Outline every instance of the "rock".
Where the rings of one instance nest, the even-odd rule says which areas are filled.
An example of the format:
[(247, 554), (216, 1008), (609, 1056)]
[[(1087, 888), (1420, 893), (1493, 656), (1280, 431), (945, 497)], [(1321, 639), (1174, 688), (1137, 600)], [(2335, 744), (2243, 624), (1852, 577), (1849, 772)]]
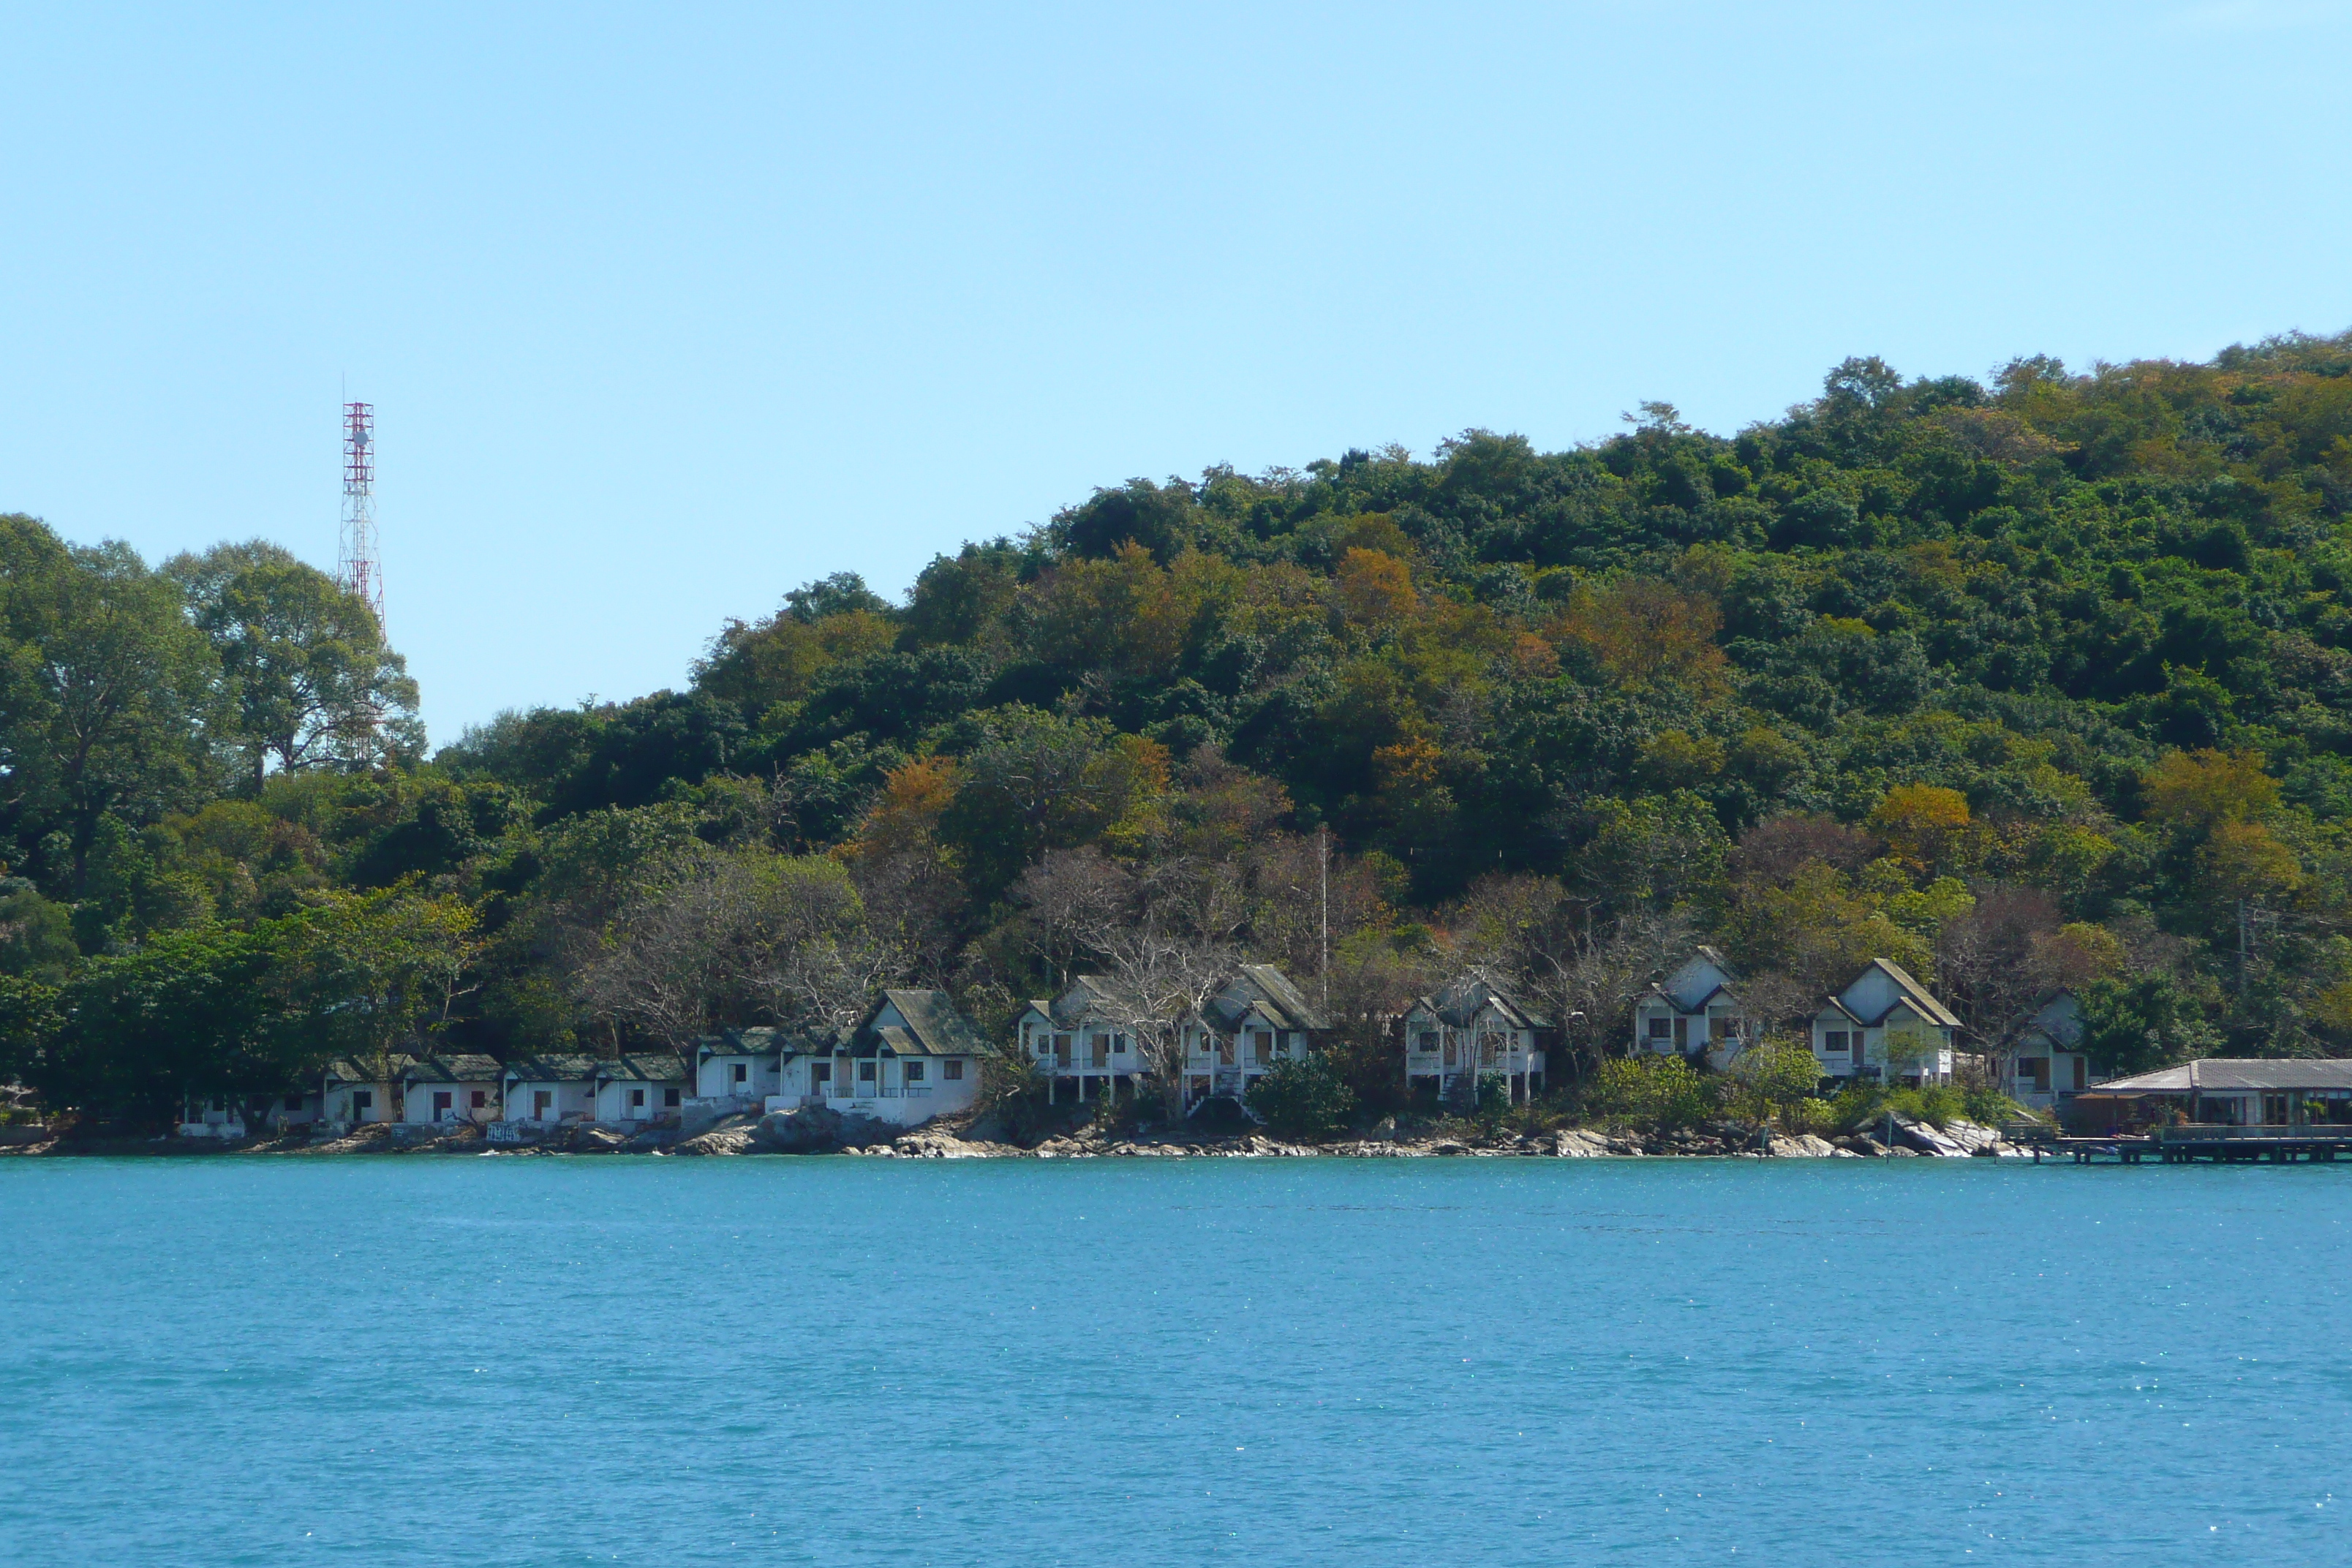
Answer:
[(1833, 1141), (1834, 1146), (1852, 1155), (1863, 1157), (1883, 1157), (1886, 1152), (1885, 1148), (1873, 1140), (1848, 1133)]
[(1793, 1137), (1780, 1137), (1773, 1139), (1770, 1144), (1770, 1153), (1776, 1157), (1821, 1158), (1840, 1157), (1854, 1157), (1853, 1153), (1815, 1135), (1801, 1134)]
[(768, 1113), (760, 1119), (751, 1135), (756, 1147), (763, 1152), (810, 1153), (840, 1149), (856, 1149), (887, 1142), (897, 1131), (869, 1117), (855, 1113), (845, 1114), (820, 1105)]
[(574, 1130), (570, 1145), (571, 1152), (578, 1153), (613, 1152), (624, 1149), (629, 1139), (621, 1133), (599, 1126), (584, 1125)]
[(679, 1141), (667, 1151), (673, 1154), (700, 1156), (727, 1156), (747, 1154), (757, 1152), (756, 1135), (750, 1128), (740, 1126), (719, 1126)]
[(1897, 1148), (1920, 1154), (1939, 1157), (1968, 1157), (1969, 1148), (1942, 1130), (1898, 1112), (1894, 1117)]
[(1617, 1142), (1603, 1134), (1582, 1130), (1568, 1130), (1555, 1133), (1551, 1152), (1558, 1158), (1586, 1158), (1607, 1157), (1619, 1152), (1620, 1146)]

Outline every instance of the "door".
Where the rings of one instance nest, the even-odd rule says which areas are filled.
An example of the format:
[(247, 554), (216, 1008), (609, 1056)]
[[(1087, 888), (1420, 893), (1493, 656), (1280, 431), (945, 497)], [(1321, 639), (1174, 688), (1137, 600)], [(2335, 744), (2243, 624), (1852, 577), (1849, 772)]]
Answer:
[(432, 1098), (433, 1120), (436, 1122), (451, 1119), (451, 1113), (454, 1104), (454, 1091), (435, 1091)]
[(532, 1120), (542, 1121), (549, 1120), (553, 1100), (552, 1091), (545, 1089), (533, 1090), (532, 1100), (533, 1104)]

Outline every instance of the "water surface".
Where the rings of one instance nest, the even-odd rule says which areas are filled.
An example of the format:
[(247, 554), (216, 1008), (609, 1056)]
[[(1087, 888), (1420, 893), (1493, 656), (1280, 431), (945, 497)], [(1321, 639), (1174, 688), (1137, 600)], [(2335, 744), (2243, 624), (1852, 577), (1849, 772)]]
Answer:
[(0, 1162), (0, 1562), (14, 1563), (2313, 1563), (2352, 1561), (2338, 1486), (2352, 1495), (2352, 1167), (2082, 1169), (1988, 1162), (1115, 1161), (1069, 1162), (404, 1158)]

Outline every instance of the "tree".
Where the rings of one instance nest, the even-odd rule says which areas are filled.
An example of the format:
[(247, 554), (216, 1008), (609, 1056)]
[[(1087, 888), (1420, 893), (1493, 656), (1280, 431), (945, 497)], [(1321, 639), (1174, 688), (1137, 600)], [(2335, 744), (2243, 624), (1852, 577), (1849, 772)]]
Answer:
[(453, 896), (424, 894), (413, 880), (364, 892), (331, 890), (315, 895), (287, 931), (289, 960), (327, 1056), (348, 1055), (387, 1079), (394, 1053), (422, 1048), (428, 1037), (449, 1024), (456, 1002), (475, 988), (472, 971), (483, 950), (478, 912), (469, 902)]
[(1276, 1133), (1294, 1138), (1330, 1137), (1344, 1130), (1356, 1107), (1356, 1098), (1332, 1062), (1319, 1055), (1282, 1060), (1251, 1084), (1247, 1103)]
[(247, 782), (256, 794), (270, 766), (290, 772), (331, 763), (373, 763), (386, 755), (420, 757), (425, 736), (417, 716), (418, 689), (366, 604), (327, 575), (278, 546), (257, 540), (173, 558), (162, 569), (185, 594), (192, 621), (213, 645), (221, 676), (221, 730), (243, 758)]
[(217, 664), (209, 647), (186, 620), (176, 584), (148, 570), (129, 547), (115, 542), (93, 548), (65, 546), (37, 520), (0, 515), (0, 815), (49, 887), (79, 889), (100, 819), (110, 812), (142, 823), (201, 799), (209, 779), (203, 728)]

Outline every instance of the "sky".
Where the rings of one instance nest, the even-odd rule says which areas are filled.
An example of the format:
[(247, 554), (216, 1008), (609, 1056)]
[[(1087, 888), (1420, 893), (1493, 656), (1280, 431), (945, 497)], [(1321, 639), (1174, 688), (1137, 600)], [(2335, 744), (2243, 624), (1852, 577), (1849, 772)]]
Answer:
[(1605, 437), (1644, 399), (1726, 434), (1811, 395), (1838, 360), (1877, 353), (1907, 374), (1987, 374), (2014, 356), (2197, 358), (2278, 331), (2352, 328), (2352, 4), (1747, 4), (928, 5), (37, 6), (0, 0), (0, 510), (37, 514), (70, 540), (125, 539), (150, 558), (260, 535), (331, 570), (337, 554), (341, 397), (375, 404), (387, 627), (418, 679), (436, 744), (505, 709), (625, 698), (676, 685), (725, 619), (769, 615), (793, 585), (844, 570), (896, 596), (935, 553), (1041, 523), (1098, 487), (1228, 465), (1253, 473), (1393, 442), (1423, 454), (1467, 427), (1519, 431), (1548, 450)]

